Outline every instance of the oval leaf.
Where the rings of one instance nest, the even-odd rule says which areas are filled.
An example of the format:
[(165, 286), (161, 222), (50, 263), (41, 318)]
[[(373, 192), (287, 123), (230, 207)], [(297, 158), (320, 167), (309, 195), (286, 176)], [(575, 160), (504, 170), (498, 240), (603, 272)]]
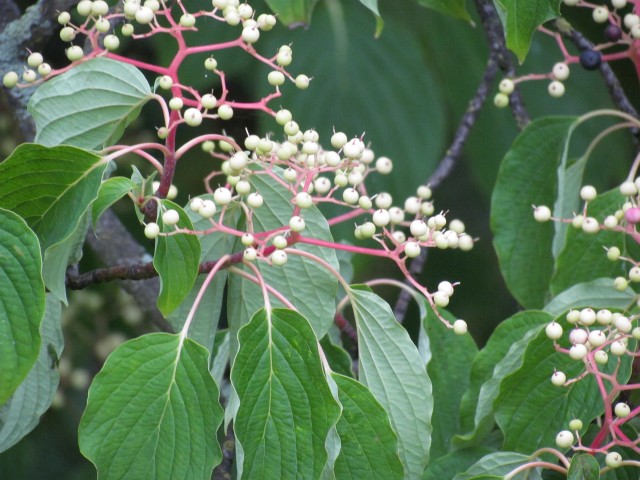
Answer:
[[(523, 464), (530, 462), (532, 460), (527, 456), (522, 454), (505, 451), (501, 452), (492, 453), (484, 457), (463, 473), (456, 475), (453, 480), (485, 480), (502, 478), (514, 469)], [(527, 480), (541, 480), (539, 469), (527, 470)]]
[(45, 312), (45, 288), (41, 273), (42, 262), (38, 240), (22, 218), (10, 211), (0, 209), (0, 363), (0, 405), (3, 405), (23, 381), (35, 363), (40, 349), (41, 340), (39, 330), (41, 321)]
[(98, 149), (115, 143), (120, 137), (125, 129), (138, 115), (142, 106), (149, 100), (151, 92), (149, 85), (144, 76), (137, 68), (121, 62), (102, 57), (98, 57), (85, 62), (41, 85), (29, 101), (28, 110), (34, 117), (36, 124), (36, 142), (49, 146), (67, 144), (89, 149)]
[(586, 454), (576, 454), (571, 459), (570, 468), (569, 468), (567, 480), (598, 480), (600, 477), (600, 467), (597, 460), (592, 455)]
[(136, 184), (130, 179), (123, 177), (114, 177), (105, 181), (101, 184), (98, 192), (98, 196), (94, 202), (92, 208), (92, 221), (94, 229), (102, 214), (117, 201), (125, 195), (136, 188)]
[(627, 309), (632, 303), (635, 303), (635, 292), (629, 287), (623, 291), (617, 290), (614, 285), (613, 278), (601, 278), (588, 282), (580, 283), (569, 288), (555, 297), (545, 306), (544, 311), (556, 316), (571, 308), (583, 307), (602, 308), (611, 308), (623, 310)]
[(317, 340), (308, 321), (297, 312), (285, 309), (259, 310), (239, 333), (239, 349), (230, 376), (240, 401), (234, 425), (235, 434), (244, 451), (243, 478), (269, 478), (278, 479), (319, 478), (327, 459), (325, 443), (329, 431), (338, 420), (340, 413), (339, 406), (334, 399), (324, 376), (319, 356)]
[(472, 21), (466, 9), (466, 0), (418, 0), (418, 4), (422, 5), (448, 15), (465, 20)]
[(142, 336), (124, 343), (111, 354), (89, 389), (87, 406), (79, 426), (79, 443), (81, 452), (96, 465), (99, 478), (144, 478), (165, 479), (184, 478), (210, 480), (213, 467), (221, 460), (221, 452), (216, 440), (216, 433), (222, 419), (222, 410), (218, 402), (219, 391), (209, 372), (206, 349), (189, 339), (176, 335), (157, 333)]
[(367, 386), (388, 413), (395, 432), (398, 437), (400, 457), (405, 469), (405, 478), (420, 478), (428, 461), (431, 442), (431, 416), (433, 409), (433, 400), (431, 384), (423, 361), (405, 329), (398, 324), (388, 304), (372, 292), (354, 287), (349, 293), (357, 325), (360, 368), (360, 381)]

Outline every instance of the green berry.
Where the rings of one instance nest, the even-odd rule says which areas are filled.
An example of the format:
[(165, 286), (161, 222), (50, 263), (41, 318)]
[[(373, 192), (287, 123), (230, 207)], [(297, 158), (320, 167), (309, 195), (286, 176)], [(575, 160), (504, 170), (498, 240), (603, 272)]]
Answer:
[(158, 237), (160, 230), (160, 228), (158, 224), (154, 222), (149, 222), (145, 227), (144, 231), (144, 235), (149, 239), (154, 239)]
[(605, 463), (608, 467), (613, 468), (617, 468), (621, 466), (623, 460), (621, 455), (617, 452), (610, 452), (606, 455), (605, 459)]
[(404, 252), (406, 256), (410, 258), (414, 258), (419, 256), (421, 251), (421, 248), (418, 242), (410, 241), (405, 244), (404, 248)]
[(230, 105), (224, 104), (218, 107), (218, 112), (217, 112), (220, 119), (224, 120), (228, 120), (232, 118), (234, 113), (233, 109)]
[(18, 83), (19, 79), (19, 77), (17, 73), (13, 71), (10, 71), (5, 74), (3, 78), (3, 85), (7, 88), (13, 88)]

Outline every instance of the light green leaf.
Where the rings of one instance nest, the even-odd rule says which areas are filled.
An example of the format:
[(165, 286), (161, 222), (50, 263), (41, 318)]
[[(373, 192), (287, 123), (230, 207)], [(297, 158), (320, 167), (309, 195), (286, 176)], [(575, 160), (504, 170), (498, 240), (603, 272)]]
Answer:
[(541, 311), (524, 311), (513, 316), (501, 323), (496, 329), (486, 346), (478, 355), (474, 361), (471, 376), (471, 385), (468, 396), (463, 400), (462, 409), (463, 419), (467, 419), (467, 426), (469, 417), (473, 412), (474, 418), (474, 430), (469, 434), (454, 438), (454, 445), (477, 445), (483, 443), (483, 438), (492, 430), (494, 423), (494, 403), (499, 393), (501, 383), (505, 377), (520, 368), (524, 352), (529, 342), (538, 332), (542, 327), (553, 320), (553, 316)]
[(299, 313), (285, 309), (261, 310), (239, 331), (239, 348), (231, 373), (231, 379), (240, 400), (240, 406), (235, 419), (234, 432), (244, 451), (243, 478), (272, 478), (276, 479), (319, 478), (327, 459), (325, 441), (330, 430), (338, 420), (340, 413), (339, 406), (334, 399), (325, 378), (319, 357), (317, 340), (308, 321)]
[(125, 129), (138, 115), (143, 105), (149, 100), (151, 93), (149, 85), (143, 74), (136, 68), (130, 65), (102, 57), (98, 57), (83, 63), (41, 85), (29, 101), (28, 110), (34, 117), (36, 124), (36, 142), (49, 146), (67, 144), (89, 149), (97, 149), (114, 144), (120, 137)]
[(600, 477), (599, 471), (601, 470), (597, 460), (590, 454), (585, 454), (583, 453), (574, 455), (571, 459), (570, 468), (569, 468), (567, 480), (598, 480)]
[(46, 298), (46, 312), (40, 328), (41, 338), (41, 344), (36, 363), (25, 379), (7, 402), (0, 409), (0, 453), (14, 445), (37, 426), (41, 415), (48, 409), (54, 398), (59, 381), (57, 366), (64, 344), (60, 322), (61, 312), (60, 302), (54, 296), (49, 294)]
[(405, 471), (405, 478), (417, 478), (421, 476), (428, 461), (431, 442), (431, 416), (433, 408), (433, 398), (431, 384), (423, 361), (405, 329), (397, 323), (388, 304), (372, 292), (352, 287), (349, 293), (357, 325), (360, 362), (360, 382), (367, 386), (389, 415), (391, 423), (398, 438), (400, 455)]
[(96, 197), (107, 162), (94, 154), (76, 147), (62, 146), (48, 148), (35, 144), (21, 144), (0, 166), (0, 207), (12, 210), (26, 220), (28, 224), (38, 236), (43, 252), (49, 247), (65, 239), (75, 231), (82, 215)]
[(97, 197), (92, 206), (92, 221), (94, 229), (99, 219), (104, 212), (122, 197), (136, 188), (135, 183), (130, 179), (123, 177), (113, 177), (103, 182), (100, 186)]
[(635, 302), (635, 292), (629, 287), (623, 291), (617, 290), (614, 286), (612, 278), (608, 277), (581, 283), (574, 285), (555, 297), (544, 307), (544, 311), (556, 316), (571, 308), (583, 307), (604, 308), (614, 308), (624, 310), (631, 304)]
[(218, 400), (218, 389), (209, 372), (206, 349), (189, 339), (183, 339), (178, 335), (156, 333), (142, 336), (124, 343), (111, 354), (89, 389), (87, 406), (79, 426), (79, 443), (81, 452), (96, 465), (99, 478), (173, 479), (182, 478), (210, 480), (213, 467), (221, 460), (221, 452), (216, 440), (216, 433), (223, 415)]
[(313, 10), (318, 0), (266, 0), (266, 3), (273, 12), (278, 15), (278, 18), (283, 24), (291, 27), (303, 25), (307, 25), (310, 23)]
[[(529, 457), (522, 454), (506, 451), (489, 454), (481, 459), (466, 471), (455, 476), (453, 480), (475, 480), (497, 478), (501, 478), (515, 468), (530, 461)], [(542, 480), (539, 468), (527, 470), (526, 477), (522, 476), (514, 477), (515, 479), (520, 480), (525, 478), (528, 480)]]
[(355, 380), (332, 372), (331, 376), (338, 386), (338, 397), (342, 407), (342, 414), (336, 426), (341, 443), (340, 453), (335, 463), (335, 470), (336, 479), (378, 479), (382, 480), (393, 479), (402, 479), (404, 475), (403, 467), (398, 456), (397, 439), (391, 427), (388, 416), (383, 408), (366, 387)]
[[(549, 381), (555, 369), (564, 372), (568, 379), (575, 378), (584, 371), (584, 364), (571, 359), (567, 354), (556, 351), (552, 341), (547, 338), (545, 331), (542, 329), (526, 346), (521, 366), (501, 382), (499, 395), (495, 402), (495, 418), (505, 436), (504, 449), (528, 454), (540, 447), (553, 445), (556, 434), (565, 427), (572, 418), (580, 418), (586, 425), (602, 413), (604, 408), (595, 378), (591, 374), (565, 387), (556, 387)], [(622, 384), (629, 379), (631, 362), (629, 357), (622, 357), (617, 379)], [(599, 367), (601, 371), (611, 374), (615, 370), (618, 359), (611, 354), (608, 365)], [(564, 317), (554, 319), (568, 332), (571, 328)], [(568, 335), (558, 343), (568, 349)], [(634, 348), (631, 342), (629, 348)]]
[(448, 15), (465, 20), (472, 21), (466, 9), (466, 0), (418, 0), (418, 4), (422, 5)]
[[(337, 289), (337, 279), (318, 263), (291, 253), (285, 266), (270, 266), (263, 262), (256, 263), (267, 284), (272, 286), (288, 299), (311, 324), (317, 337), (321, 339), (332, 325), (335, 313), (335, 297)], [(256, 191), (260, 192), (264, 199), (264, 206), (254, 210), (252, 220), (255, 233), (272, 231), (288, 224), (293, 211), (292, 196), (290, 191), (266, 175), (252, 175), (249, 180)], [(252, 282), (236, 275), (231, 275), (229, 280), (228, 309), (232, 339), (232, 357), (235, 351), (235, 340), (237, 332), (264, 304), (260, 288)], [(333, 241), (329, 227), (325, 218), (316, 207), (311, 207), (302, 212), (306, 225), (304, 235), (329, 242)], [(308, 252), (322, 259), (338, 271), (339, 265), (334, 249), (296, 243), (295, 248)], [(282, 304), (271, 295), (270, 300), (275, 307)], [(243, 267), (247, 272), (252, 273), (247, 267)], [(242, 248), (239, 244), (237, 250)]]
[(576, 120), (574, 117), (541, 118), (531, 123), (517, 138), (501, 164), (491, 203), (491, 227), (494, 234), (494, 244), (502, 272), (509, 290), (524, 308), (542, 308), (554, 267), (552, 252), (554, 228), (552, 223), (540, 224), (534, 221), (532, 205), (553, 205), (556, 200), (558, 186), (557, 169), (563, 154), (566, 139)]
[(0, 405), (4, 404), (25, 379), (36, 361), (41, 343), (39, 328), (45, 312), (45, 288), (41, 273), (41, 256), (39, 243), (35, 234), (17, 214), (0, 208), (0, 366)]
[[(178, 307), (187, 296), (191, 290), (198, 274), (201, 249), (199, 241), (195, 235), (179, 233), (174, 235), (166, 236), (159, 236), (156, 241), (153, 264), (160, 277), (160, 292), (157, 303), (159, 310), (166, 316)], [(186, 212), (176, 204), (168, 200), (162, 200), (162, 206), (167, 209), (175, 209), (179, 214), (179, 221), (177, 227), (193, 230), (193, 226)], [(164, 227), (162, 221), (162, 215), (159, 211), (158, 224), (163, 232), (173, 232), (174, 227)]]
[(560, 16), (559, 8), (560, 0), (494, 0), (494, 4), (499, 11), (505, 32), (507, 47), (515, 53), (522, 64), (529, 50), (533, 35), (537, 28), (545, 22), (554, 18)]
[[(470, 382), (470, 374), (473, 360), (478, 351), (477, 346), (470, 335), (459, 336), (454, 334), (452, 330), (448, 329), (436, 315), (431, 308), (426, 308), (427, 315), (422, 320), (424, 330), (429, 338), (430, 354), (430, 359), (427, 365), (427, 372), (432, 383), (434, 404), (431, 424), (433, 428), (430, 457), (432, 461), (447, 453), (450, 448), (450, 442), (454, 435), (460, 432), (460, 408), (462, 397), (468, 389)], [(442, 312), (448, 320), (455, 321), (454, 317), (446, 312)]]

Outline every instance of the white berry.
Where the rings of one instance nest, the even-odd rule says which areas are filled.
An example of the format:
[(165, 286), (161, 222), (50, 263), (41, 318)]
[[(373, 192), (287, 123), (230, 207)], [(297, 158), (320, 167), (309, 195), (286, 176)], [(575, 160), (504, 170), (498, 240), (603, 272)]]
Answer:
[(454, 333), (457, 335), (463, 335), (467, 333), (468, 328), (467, 323), (463, 320), (459, 319), (454, 322), (453, 327)]
[(144, 233), (145, 236), (150, 239), (155, 239), (159, 235), (160, 229), (159, 225), (158, 224), (154, 222), (150, 222), (145, 226)]
[(556, 437), (556, 445), (560, 448), (564, 449), (572, 446), (574, 442), (574, 436), (570, 431), (566, 430), (558, 433)]
[(178, 223), (179, 219), (179, 214), (176, 210), (172, 209), (168, 209), (170, 210), (165, 211), (162, 216), (162, 220), (165, 225), (174, 225)]

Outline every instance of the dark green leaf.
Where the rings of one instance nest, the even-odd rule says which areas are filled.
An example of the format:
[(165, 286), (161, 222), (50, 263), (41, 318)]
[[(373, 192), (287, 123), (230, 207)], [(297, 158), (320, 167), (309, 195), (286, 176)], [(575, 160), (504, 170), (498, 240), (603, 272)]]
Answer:
[(321, 339), (320, 344), (332, 370), (337, 373), (349, 377), (354, 377), (352, 369), (352, 364), (353, 362), (350, 355), (341, 347), (331, 342), (331, 340), (327, 334)]
[(571, 459), (570, 468), (569, 468), (567, 480), (598, 480), (600, 477), (599, 473), (600, 467), (596, 459), (591, 454), (576, 454)]
[(469, 21), (471, 20), (466, 9), (466, 0), (418, 0), (419, 4), (457, 18)]
[(494, 244), (499, 260), (501, 270), (510, 291), (525, 308), (542, 308), (554, 268), (552, 252), (554, 229), (553, 223), (539, 224), (533, 220), (532, 205), (554, 205), (558, 189), (557, 171), (567, 136), (576, 120), (573, 116), (572, 117), (542, 118), (531, 123), (518, 137), (502, 162), (492, 199), (491, 214), (491, 226), (494, 233)]
[(517, 55), (520, 62), (523, 62), (529, 50), (533, 35), (537, 28), (545, 22), (559, 16), (559, 0), (494, 0), (494, 4), (499, 11), (501, 20), (504, 28), (508, 48), (512, 50)]
[(17, 214), (0, 208), (0, 366), (0, 405), (4, 404), (24, 380), (36, 361), (41, 343), (39, 328), (45, 312), (45, 288), (41, 273), (42, 262), (39, 243), (35, 234)]
[(430, 462), (422, 477), (422, 480), (435, 480), (452, 479), (456, 474), (466, 470), (482, 458), (487, 455), (494, 452), (491, 448), (485, 447), (472, 447), (453, 451), (441, 457), (434, 461)]
[(433, 409), (433, 399), (431, 383), (423, 361), (405, 329), (398, 324), (388, 304), (375, 294), (360, 287), (353, 287), (349, 293), (357, 326), (360, 361), (359, 366), (359, 380), (366, 385), (388, 413), (395, 432), (398, 437), (400, 456), (404, 466), (406, 478), (417, 478), (422, 474), (428, 461), (431, 442), (431, 416)]
[[(467, 335), (460, 336), (456, 335), (441, 322), (431, 308), (427, 308), (427, 314), (423, 321), (424, 328), (429, 338), (431, 357), (427, 365), (427, 371), (433, 387), (434, 410), (432, 416), (432, 423), (433, 429), (430, 455), (431, 461), (447, 453), (450, 447), (450, 442), (454, 435), (460, 432), (460, 409), (461, 399), (469, 387), (472, 362), (478, 350), (471, 336)], [(448, 320), (455, 320), (452, 315), (445, 315)]]
[(57, 365), (64, 345), (60, 323), (61, 309), (60, 302), (51, 295), (47, 295), (46, 302), (46, 312), (40, 328), (41, 340), (40, 350), (35, 365), (29, 372), (25, 379), (5, 404), (0, 407), (0, 453), (14, 445), (37, 426), (41, 415), (48, 409), (52, 402), (59, 382), (59, 376)]
[(261, 310), (239, 332), (239, 348), (230, 376), (240, 402), (234, 424), (234, 430), (244, 452), (244, 461), (241, 467), (244, 478), (271, 478), (276, 479), (318, 478), (323, 470), (327, 457), (325, 441), (330, 430), (338, 420), (340, 413), (339, 407), (332, 395), (324, 375), (319, 355), (317, 340), (308, 321), (297, 312), (285, 309)]
[(144, 76), (137, 68), (124, 63), (102, 57), (97, 57), (77, 66), (41, 85), (29, 101), (28, 110), (34, 117), (36, 124), (36, 142), (49, 146), (67, 144), (89, 149), (95, 149), (114, 144), (120, 137), (125, 129), (138, 115), (142, 106), (149, 100), (151, 94), (149, 85)]
[(391, 427), (388, 416), (382, 407), (367, 388), (352, 378), (333, 373), (331, 376), (338, 386), (338, 397), (342, 407), (342, 414), (336, 426), (341, 443), (340, 453), (335, 463), (335, 474), (337, 479), (378, 479), (382, 480), (391, 479), (403, 479), (404, 471), (398, 455), (397, 439)]
[(612, 308), (624, 310), (630, 306), (635, 300), (635, 292), (629, 287), (622, 292), (616, 289), (612, 278), (601, 278), (594, 280), (574, 285), (556, 296), (545, 306), (544, 310), (555, 316), (571, 308), (585, 307), (600, 308)]
[(208, 351), (191, 340), (175, 335), (156, 333), (142, 336), (124, 343), (111, 354), (89, 389), (87, 406), (79, 426), (79, 443), (81, 452), (96, 465), (99, 478), (143, 478), (166, 479), (184, 478), (210, 480), (213, 467), (221, 460), (221, 452), (216, 440), (216, 433), (223, 415), (218, 400), (218, 389), (209, 372), (207, 359)]
[[(522, 454), (505, 451), (488, 454), (463, 473), (456, 475), (453, 480), (480, 480), (499, 479), (521, 465), (530, 461), (529, 457)], [(526, 480), (541, 480), (539, 469), (532, 469), (527, 472)]]
[(98, 192), (98, 196), (92, 206), (92, 222), (94, 227), (102, 214), (117, 201), (136, 187), (135, 183), (129, 179), (124, 177), (114, 177), (107, 180), (102, 183)]
[[(160, 311), (166, 316), (178, 307), (190, 292), (198, 274), (200, 254), (201, 250), (199, 240), (195, 235), (181, 233), (173, 235), (157, 237), (153, 263), (160, 276), (160, 292), (157, 303)], [(193, 230), (193, 226), (189, 217), (184, 210), (174, 203), (168, 200), (162, 200), (162, 206), (167, 209), (175, 209), (179, 214), (179, 221), (177, 227)], [(158, 224), (163, 232), (173, 232), (174, 227), (163, 228), (161, 211), (158, 216)]]
[(313, 10), (318, 0), (266, 0), (267, 5), (278, 15), (278, 19), (286, 25), (291, 26), (299, 26), (300, 24), (304, 24), (308, 25), (310, 23)]

